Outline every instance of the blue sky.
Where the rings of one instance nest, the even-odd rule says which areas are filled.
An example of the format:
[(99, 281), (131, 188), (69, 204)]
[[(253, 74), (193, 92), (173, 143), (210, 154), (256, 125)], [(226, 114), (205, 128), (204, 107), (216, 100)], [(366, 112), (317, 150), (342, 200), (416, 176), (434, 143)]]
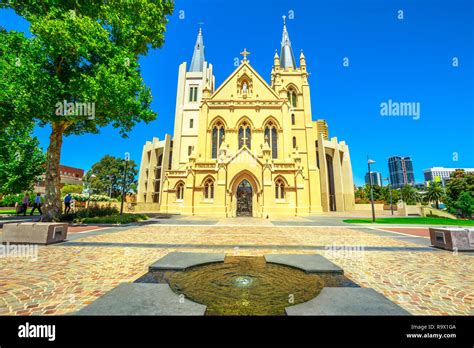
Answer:
[[(387, 158), (392, 155), (412, 156), (416, 181), (423, 181), (422, 170), (432, 166), (461, 167), (474, 167), (474, 76), (473, 72), (474, 22), (474, 6), (472, 0), (383, 0), (280, 1), (276, 0), (245, 2), (206, 0), (181, 1), (177, 0), (174, 15), (169, 18), (164, 46), (140, 59), (142, 74), (154, 97), (152, 107), (158, 114), (158, 119), (147, 125), (143, 123), (136, 126), (125, 140), (112, 127), (105, 127), (99, 135), (70, 136), (64, 139), (61, 164), (87, 169), (106, 154), (122, 157), (124, 152), (129, 151), (133, 159), (139, 162), (143, 143), (155, 137), (163, 138), (165, 133), (173, 134), (174, 115), (178, 66), (183, 61), (190, 61), (200, 21), (204, 22), (203, 29), (206, 59), (213, 64), (217, 85), (221, 84), (234, 69), (234, 60), (245, 46), (251, 53), (249, 59), (253, 67), (269, 82), (274, 50), (280, 46), (282, 26), (282, 15), (294, 14), (294, 18), (286, 21), (296, 57), (303, 48), (306, 57), (310, 80), (313, 119), (324, 118), (328, 121), (330, 135), (346, 141), (350, 147), (355, 182), (360, 185), (364, 180), (367, 154), (377, 161), (372, 170), (381, 171), (385, 178), (388, 173)], [(380, 103), (389, 101), (420, 103), (420, 118), (416, 121), (411, 117), (384, 117), (380, 115)], [(0, 10), (0, 24), (10, 30), (28, 31), (28, 23), (8, 10)], [(45, 150), (48, 143), (49, 129), (36, 128), (35, 132)], [(459, 67), (452, 67), (453, 57), (458, 57)], [(342, 66), (344, 57), (349, 58), (349, 67)], [(397, 18), (399, 9), (403, 11), (403, 21)]]

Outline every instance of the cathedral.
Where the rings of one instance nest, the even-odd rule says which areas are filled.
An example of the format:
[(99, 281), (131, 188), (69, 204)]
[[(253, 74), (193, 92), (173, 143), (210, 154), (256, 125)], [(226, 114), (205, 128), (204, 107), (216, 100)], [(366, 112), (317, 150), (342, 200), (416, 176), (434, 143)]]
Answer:
[(137, 197), (137, 202), (141, 210), (188, 215), (200, 215), (220, 217), (250, 216), (267, 218), (283, 216), (302, 216), (314, 213), (353, 210), (354, 206), (353, 180), (349, 149), (345, 141), (338, 141), (336, 137), (329, 138), (327, 123), (322, 118), (313, 122), (306, 59), (302, 50), (297, 61), (294, 55), (287, 28), (284, 21), (280, 54), (275, 52), (269, 84), (252, 66), (247, 58), (250, 52), (243, 48), (241, 63), (220, 86), (216, 86), (212, 65), (205, 59), (202, 29), (198, 33), (191, 64), (182, 63), (179, 68), (173, 138), (167, 134), (162, 141), (157, 138), (144, 144), (141, 161)]

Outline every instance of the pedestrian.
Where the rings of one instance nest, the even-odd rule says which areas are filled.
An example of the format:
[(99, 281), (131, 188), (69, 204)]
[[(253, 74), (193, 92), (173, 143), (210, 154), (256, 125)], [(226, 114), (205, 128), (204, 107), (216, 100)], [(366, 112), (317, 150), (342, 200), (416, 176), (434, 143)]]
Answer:
[(27, 192), (23, 198), (22, 203), (22, 207), (23, 215), (26, 216), (27, 208), (29, 204), (29, 195)]
[(31, 209), (30, 215), (33, 215), (33, 213), (37, 208), (39, 212), (41, 216), (42, 215), (41, 206), (41, 193), (37, 193), (37, 195), (34, 200), (34, 205), (32, 211)]
[(71, 208), (71, 202), (72, 198), (70, 193), (68, 193), (64, 199), (65, 209), (65, 214), (68, 214)]
[(17, 217), (20, 213), (21, 215), (22, 209), (23, 211), (22, 205), (17, 202), (15, 202), (15, 209), (16, 215)]

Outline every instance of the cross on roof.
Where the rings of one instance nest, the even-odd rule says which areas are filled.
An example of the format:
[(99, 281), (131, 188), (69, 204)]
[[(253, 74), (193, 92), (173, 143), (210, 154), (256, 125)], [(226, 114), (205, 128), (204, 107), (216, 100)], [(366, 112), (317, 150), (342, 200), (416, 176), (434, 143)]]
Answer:
[(240, 54), (245, 58), (242, 60), (246, 61), (247, 59), (247, 55), (248, 55), (251, 53), (247, 51), (245, 47), (242, 53), (241, 51)]

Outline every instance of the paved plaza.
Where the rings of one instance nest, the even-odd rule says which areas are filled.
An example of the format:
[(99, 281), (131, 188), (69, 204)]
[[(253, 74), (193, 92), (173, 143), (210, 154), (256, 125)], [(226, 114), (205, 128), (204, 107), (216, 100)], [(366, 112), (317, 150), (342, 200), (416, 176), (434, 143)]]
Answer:
[(372, 288), (414, 315), (474, 315), (474, 255), (470, 253), (455, 253), (432, 248), (426, 235), (427, 229), (419, 226), (415, 228), (386, 226), (378, 227), (346, 225), (338, 216), (315, 216), (285, 220), (275, 220), (244, 218), (221, 219), (174, 216), (168, 219), (158, 219), (136, 226), (111, 227), (73, 228), (66, 243), (38, 247), (37, 257), (29, 258), (9, 256), (0, 258), (0, 315), (49, 315), (72, 314), (120, 284), (134, 281), (147, 272), (150, 264), (173, 251), (223, 253), (230, 255), (251, 256), (271, 254), (318, 254), (322, 255), (343, 269), (347, 277), (362, 287)]

